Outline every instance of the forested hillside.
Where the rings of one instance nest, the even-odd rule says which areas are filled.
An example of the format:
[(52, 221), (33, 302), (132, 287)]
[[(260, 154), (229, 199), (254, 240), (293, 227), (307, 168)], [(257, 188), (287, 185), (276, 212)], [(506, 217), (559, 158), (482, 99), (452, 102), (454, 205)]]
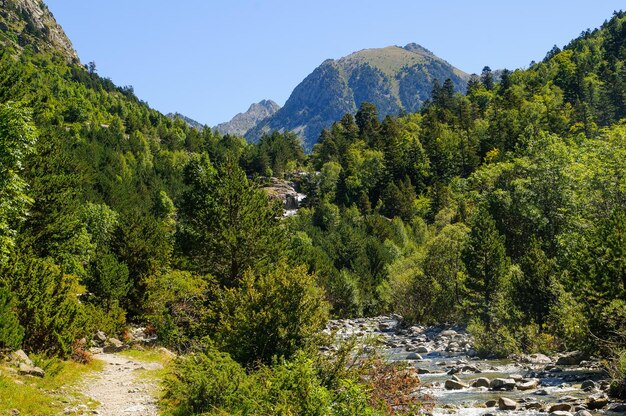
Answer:
[[(354, 117), (348, 113), (324, 131), (308, 157), (293, 134), (275, 132), (250, 145), (243, 138), (190, 128), (182, 119), (163, 116), (136, 97), (131, 86), (119, 87), (97, 73), (95, 65), (82, 66), (55, 45), (35, 48), (7, 40), (0, 54), (0, 348), (17, 348), (67, 358), (83, 352), (79, 340), (100, 330), (111, 334), (122, 333), (129, 323), (150, 324), (162, 344), (182, 354), (169, 381), (164, 406), (184, 414), (390, 414), (404, 393), (400, 388), (379, 396), (385, 366), (345, 367), (350, 357), (348, 348), (332, 356), (316, 354), (328, 316), (351, 317), (397, 312), (409, 323), (456, 322), (468, 326), (482, 356), (570, 350), (600, 351), (614, 379), (611, 394), (626, 397), (626, 122), (626, 14), (618, 12), (598, 30), (584, 32), (562, 50), (556, 48), (527, 70), (503, 71), (497, 83), (488, 68), (470, 80), (466, 93), (458, 93), (452, 80), (433, 84), (431, 98), (420, 112), (381, 120), (374, 104), (364, 103)], [(305, 206), (293, 217), (282, 219), (282, 207), (259, 188), (271, 176), (295, 180), (306, 195)], [(12, 39), (10, 26), (4, 26), (4, 39)]]

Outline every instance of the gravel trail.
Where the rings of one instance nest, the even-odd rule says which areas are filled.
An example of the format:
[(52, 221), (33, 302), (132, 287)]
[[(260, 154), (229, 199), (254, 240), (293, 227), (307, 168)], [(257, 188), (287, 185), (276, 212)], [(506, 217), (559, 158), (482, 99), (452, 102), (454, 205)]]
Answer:
[(155, 395), (157, 388), (154, 382), (139, 379), (137, 372), (141, 370), (154, 370), (163, 367), (158, 363), (147, 363), (127, 358), (117, 354), (105, 354), (98, 354), (96, 358), (105, 362), (104, 370), (94, 375), (85, 385), (83, 390), (84, 394), (101, 403), (97, 414), (105, 416), (157, 416), (157, 399)]

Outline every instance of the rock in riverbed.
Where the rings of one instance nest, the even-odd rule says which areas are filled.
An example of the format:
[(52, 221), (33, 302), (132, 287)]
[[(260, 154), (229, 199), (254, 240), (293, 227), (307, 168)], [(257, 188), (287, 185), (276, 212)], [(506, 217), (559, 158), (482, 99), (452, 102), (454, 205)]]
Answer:
[(495, 391), (500, 391), (507, 390), (509, 391), (514, 389), (516, 385), (515, 380), (511, 379), (496, 378), (496, 379), (491, 380), (489, 388)]
[(468, 386), (468, 385), (462, 382), (456, 380), (448, 379), (450, 380), (446, 380), (444, 386), (446, 390), (457, 390), (461, 389), (469, 387)]
[(498, 408), (501, 410), (516, 410), (517, 408), (517, 402), (511, 399), (503, 397), (500, 397), (498, 401)]

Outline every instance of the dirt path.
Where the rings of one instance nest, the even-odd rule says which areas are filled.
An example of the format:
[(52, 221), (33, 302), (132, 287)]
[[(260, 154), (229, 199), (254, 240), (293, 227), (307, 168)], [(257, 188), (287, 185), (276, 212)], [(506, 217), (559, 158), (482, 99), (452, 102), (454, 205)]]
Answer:
[(88, 379), (83, 390), (84, 394), (101, 403), (97, 413), (104, 416), (158, 416), (155, 395), (156, 386), (153, 382), (139, 379), (136, 374), (140, 369), (153, 370), (161, 368), (161, 363), (147, 363), (134, 360), (115, 354), (100, 354), (95, 357), (106, 363), (103, 371), (94, 375), (93, 379)]

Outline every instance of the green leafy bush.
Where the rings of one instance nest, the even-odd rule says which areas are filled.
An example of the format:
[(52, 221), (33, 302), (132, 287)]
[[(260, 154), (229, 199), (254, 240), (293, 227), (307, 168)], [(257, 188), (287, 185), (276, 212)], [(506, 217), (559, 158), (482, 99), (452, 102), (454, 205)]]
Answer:
[(518, 345), (520, 346), (520, 349), (526, 353), (537, 353), (550, 354), (559, 349), (558, 338), (554, 335), (545, 331), (545, 329), (536, 324), (530, 324), (518, 328), (515, 333)]
[(126, 311), (119, 306), (114, 306), (107, 311), (96, 305), (89, 303), (83, 303), (85, 322), (85, 328), (84, 333), (88, 335), (94, 334), (98, 331), (102, 331), (106, 334), (119, 334), (127, 327), (126, 318)]
[(220, 352), (208, 342), (203, 348), (187, 356), (177, 358), (170, 373), (166, 380), (163, 406), (166, 413), (178, 416), (201, 414), (205, 415), (322, 416), (330, 415), (347, 416), (370, 416), (418, 414), (420, 397), (413, 395), (419, 383), (414, 371), (407, 371), (397, 366), (368, 360), (360, 362), (359, 369), (347, 370), (345, 358), (351, 355), (323, 357), (300, 351), (294, 354), (291, 360), (274, 360), (271, 365), (263, 365), (246, 373), (242, 367), (227, 354)]
[(303, 266), (293, 267), (281, 262), (273, 271), (256, 276), (250, 271), (245, 274), (239, 287), (222, 289), (218, 299), (212, 307), (216, 324), (215, 331), (215, 341), (228, 352), (239, 362), (245, 365), (258, 361), (269, 364), (275, 356), (289, 358), (324, 327), (328, 316), (328, 306), (324, 299), (322, 290), (316, 285), (314, 276), (308, 273)]
[(23, 344), (25, 348), (31, 351), (66, 357), (72, 353), (72, 346), (75, 340), (85, 335), (85, 320), (83, 307), (78, 300), (79, 287), (76, 280), (73, 276), (62, 273), (59, 267), (44, 259), (31, 258), (23, 259), (16, 254), (4, 269), (0, 270), (1, 283), (9, 287), (14, 294), (20, 323), (25, 331)]
[(467, 329), (474, 339), (474, 346), (479, 356), (484, 357), (505, 357), (511, 354), (519, 352), (517, 341), (513, 333), (505, 326), (492, 326), (488, 329), (484, 323), (478, 319), (473, 319), (468, 326)]
[(227, 409), (235, 408), (245, 396), (245, 386), (246, 374), (243, 368), (226, 353), (219, 352), (214, 348), (209, 346), (200, 351), (177, 359), (169, 376), (165, 381), (166, 392), (164, 400), (168, 407), (175, 409), (174, 414), (181, 415), (199, 414), (222, 408)]
[(0, 287), (0, 348), (17, 349), (21, 344), (24, 334), (24, 330), (20, 325), (15, 309), (15, 306), (11, 292), (5, 288)]
[(609, 394), (612, 396), (617, 397), (622, 399), (626, 399), (626, 350), (622, 349), (620, 350), (615, 350), (609, 367), (612, 380), (610, 387)]
[(175, 270), (166, 274), (149, 277), (146, 282), (147, 292), (147, 298), (145, 319), (155, 326), (157, 335), (160, 343), (179, 350), (183, 350), (189, 346), (203, 324), (204, 303), (206, 299), (206, 293), (208, 285), (206, 280), (189, 272)]

